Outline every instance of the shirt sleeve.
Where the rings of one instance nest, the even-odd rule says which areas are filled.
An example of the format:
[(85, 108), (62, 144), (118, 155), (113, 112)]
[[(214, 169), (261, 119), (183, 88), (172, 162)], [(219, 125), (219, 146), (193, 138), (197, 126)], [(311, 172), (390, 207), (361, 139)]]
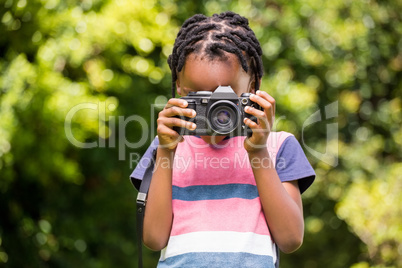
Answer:
[(293, 181), (297, 180), (301, 194), (312, 184), (315, 179), (315, 173), (311, 165), (308, 161), (297, 139), (293, 136), (287, 137), (279, 149), (276, 159), (276, 168), (278, 175), (282, 182), (289, 181)]
[(159, 144), (159, 140), (156, 136), (155, 138), (150, 145), (138, 163), (133, 171), (130, 176), (130, 179), (135, 188), (138, 190), (145, 173), (146, 170), (153, 156), (154, 152), (157, 148)]

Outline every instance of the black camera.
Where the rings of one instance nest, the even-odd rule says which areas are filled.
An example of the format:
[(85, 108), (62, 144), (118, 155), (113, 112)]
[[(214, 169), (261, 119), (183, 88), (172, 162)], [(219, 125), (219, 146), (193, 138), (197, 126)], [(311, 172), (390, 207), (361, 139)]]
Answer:
[(243, 93), (239, 98), (230, 86), (219, 86), (214, 92), (206, 91), (191, 92), (186, 96), (181, 98), (188, 102), (188, 108), (192, 109), (196, 111), (196, 115), (194, 118), (190, 118), (183, 116), (177, 116), (181, 119), (195, 123), (198, 127), (192, 131), (185, 128), (175, 127), (174, 129), (181, 135), (217, 136), (252, 136), (252, 131), (243, 122), (244, 118), (249, 118), (257, 123), (257, 118), (244, 112), (245, 106), (250, 106), (261, 110), (261, 107), (257, 103), (253, 102), (249, 99), (251, 93)]

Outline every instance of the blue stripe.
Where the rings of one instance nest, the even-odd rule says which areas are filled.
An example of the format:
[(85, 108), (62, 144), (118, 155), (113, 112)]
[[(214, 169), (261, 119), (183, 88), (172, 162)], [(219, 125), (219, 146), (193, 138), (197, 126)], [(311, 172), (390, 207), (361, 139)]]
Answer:
[(173, 192), (173, 199), (185, 201), (215, 200), (232, 198), (253, 199), (259, 197), (257, 188), (255, 185), (245, 184), (226, 184), (222, 185), (207, 185), (193, 186), (183, 187), (173, 186), (172, 190)]
[(258, 255), (247, 253), (212, 253), (206, 252), (204, 253), (189, 253), (175, 256), (159, 262), (158, 268), (163, 268), (167, 267), (172, 268), (180, 268), (184, 267), (189, 268), (198, 268), (203, 267), (207, 268), (238, 267), (263, 268), (274, 268), (273, 259), (271, 256), (265, 255)]

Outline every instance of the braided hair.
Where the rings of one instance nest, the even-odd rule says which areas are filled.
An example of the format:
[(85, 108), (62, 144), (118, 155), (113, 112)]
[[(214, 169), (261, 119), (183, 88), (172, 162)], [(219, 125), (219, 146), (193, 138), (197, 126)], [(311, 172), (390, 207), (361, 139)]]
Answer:
[(211, 18), (201, 14), (197, 14), (191, 17), (184, 22), (176, 38), (172, 53), (168, 58), (168, 62), (172, 75), (172, 96), (175, 97), (175, 85), (178, 77), (178, 73), (183, 69), (187, 56), (191, 53), (202, 54), (206, 56), (211, 60), (218, 58), (222, 60), (225, 56), (224, 52), (232, 53), (236, 55), (244, 71), (247, 72), (251, 69), (255, 78), (255, 89), (259, 89), (259, 82), (263, 74), (262, 51), (259, 42), (250, 27), (247, 19), (233, 12), (230, 11), (219, 14), (214, 14)]

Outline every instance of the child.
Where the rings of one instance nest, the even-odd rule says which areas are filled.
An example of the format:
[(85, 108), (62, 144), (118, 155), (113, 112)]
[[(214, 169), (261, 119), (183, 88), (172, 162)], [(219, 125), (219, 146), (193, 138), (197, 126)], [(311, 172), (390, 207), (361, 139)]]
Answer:
[[(157, 121), (157, 137), (143, 158), (149, 157), (152, 150), (156, 150), (156, 162), (148, 196), (144, 220), (143, 242), (152, 250), (162, 250), (158, 267), (271, 267), (278, 265), (277, 247), (286, 254), (294, 251), (302, 245), (304, 226), (301, 193), (309, 187), (316, 176), (294, 135), (283, 132), (271, 132), (275, 113), (275, 100), (267, 93), (259, 90), (263, 70), (260, 45), (253, 32), (248, 25), (248, 20), (230, 11), (210, 17), (195, 15), (186, 21), (179, 32), (171, 55), (168, 60), (172, 73), (172, 90), (184, 96), (193, 91), (213, 91), (220, 86), (230, 86), (239, 97), (243, 93), (252, 93), (250, 99), (262, 106), (262, 111), (248, 106), (245, 112), (258, 118), (257, 123), (247, 118), (243, 121), (253, 132), (251, 137), (197, 136), (180, 136), (172, 127), (180, 127), (194, 130), (197, 126), (193, 123), (179, 119), (177, 115), (183, 115), (191, 118), (195, 117), (195, 111), (187, 108), (188, 103), (182, 99), (171, 98), (164, 109), (159, 114)], [(144, 171), (144, 165), (138, 165), (131, 176), (141, 181)]]

